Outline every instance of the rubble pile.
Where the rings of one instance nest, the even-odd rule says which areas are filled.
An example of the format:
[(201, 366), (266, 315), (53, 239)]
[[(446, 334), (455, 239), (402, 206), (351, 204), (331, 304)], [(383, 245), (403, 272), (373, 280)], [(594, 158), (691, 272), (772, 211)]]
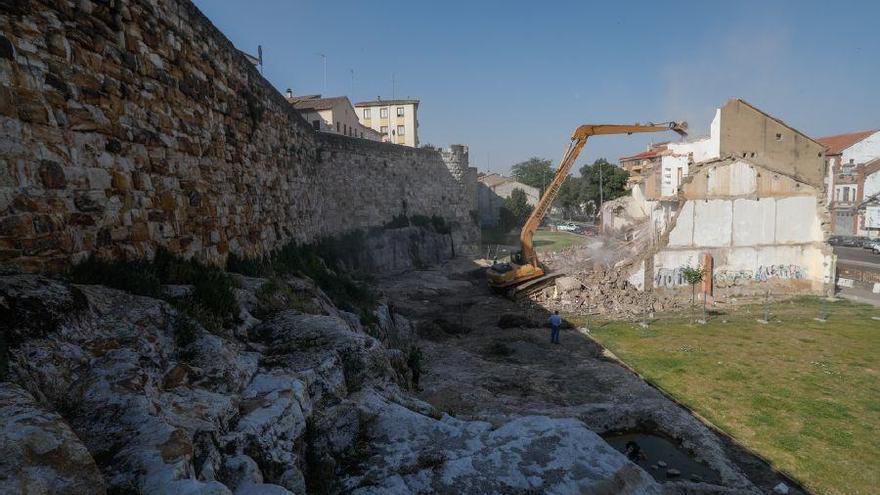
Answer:
[(573, 275), (556, 279), (554, 284), (531, 296), (534, 301), (548, 308), (576, 314), (590, 314), (613, 315), (617, 317), (638, 317), (654, 312), (673, 310), (681, 306), (681, 302), (672, 296), (640, 291), (627, 280), (626, 273), (621, 270), (600, 268), (593, 271), (583, 271)]

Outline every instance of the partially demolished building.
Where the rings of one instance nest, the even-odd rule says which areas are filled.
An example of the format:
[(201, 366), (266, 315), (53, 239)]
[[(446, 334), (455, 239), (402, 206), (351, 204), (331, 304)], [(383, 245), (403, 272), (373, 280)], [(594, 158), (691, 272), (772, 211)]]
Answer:
[(673, 289), (686, 285), (682, 268), (700, 266), (703, 255), (711, 255), (713, 262), (712, 280), (718, 289), (764, 288), (767, 284), (784, 286), (785, 290), (820, 291), (832, 281), (832, 251), (826, 240), (830, 232), (830, 221), (824, 191), (825, 163), (823, 145), (742, 100), (733, 99), (716, 111), (709, 137), (682, 143), (667, 143), (661, 158), (640, 181), (633, 184), (630, 195), (603, 205), (603, 228), (637, 244), (636, 254), (620, 267), (628, 272), (628, 282), (641, 290)]

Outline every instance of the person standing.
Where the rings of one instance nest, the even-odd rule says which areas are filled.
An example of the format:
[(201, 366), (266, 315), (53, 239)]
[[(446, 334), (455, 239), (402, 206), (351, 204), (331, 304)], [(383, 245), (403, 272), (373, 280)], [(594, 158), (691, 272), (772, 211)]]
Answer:
[(554, 314), (550, 316), (549, 321), (551, 328), (551, 343), (559, 344), (560, 330), (562, 319), (557, 309)]

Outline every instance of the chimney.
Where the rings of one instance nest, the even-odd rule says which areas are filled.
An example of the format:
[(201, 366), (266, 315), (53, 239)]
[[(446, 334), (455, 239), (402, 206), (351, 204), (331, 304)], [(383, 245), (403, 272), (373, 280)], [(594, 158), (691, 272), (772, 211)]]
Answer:
[(381, 96), (377, 96), (377, 101), (381, 101)]
[(291, 88), (287, 88), (286, 93), (286, 95), (288, 99), (292, 99), (294, 95), (292, 90)]

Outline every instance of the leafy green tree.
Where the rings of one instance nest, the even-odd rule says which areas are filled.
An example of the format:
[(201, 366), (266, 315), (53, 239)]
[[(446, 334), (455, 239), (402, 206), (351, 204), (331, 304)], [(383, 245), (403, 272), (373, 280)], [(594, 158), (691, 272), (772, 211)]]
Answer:
[(542, 194), (544, 189), (552, 180), (555, 172), (552, 168), (552, 161), (545, 159), (533, 157), (525, 161), (518, 163), (512, 166), (512, 176), (518, 181), (522, 183), (539, 189)]
[(499, 227), (506, 232), (512, 229), (523, 225), (531, 213), (533, 208), (528, 203), (526, 193), (521, 189), (515, 188), (509, 197), (504, 200), (504, 205), (500, 208), (499, 215)]
[(524, 224), (526, 220), (532, 212), (532, 206), (528, 204), (528, 198), (525, 192), (522, 189), (514, 188), (509, 197), (505, 199), (505, 207), (509, 209), (514, 215), (517, 221), (518, 225)]
[[(599, 158), (591, 164), (582, 166), (580, 170), (581, 178), (581, 194), (580, 198), (583, 203), (592, 201), (597, 205), (602, 201), (608, 201), (623, 196), (627, 194), (626, 185), (629, 175), (627, 171), (610, 163), (605, 158)], [(600, 191), (600, 178), (601, 180), (601, 194)]]
[(561, 186), (556, 199), (553, 205), (562, 208), (564, 217), (569, 218), (580, 214), (581, 207), (583, 203), (582, 196), (582, 178), (576, 177), (570, 175)]
[(692, 306), (695, 301), (695, 289), (696, 285), (702, 282), (703, 278), (703, 270), (699, 267), (682, 266), (681, 271), (682, 269), (682, 275), (686, 282), (691, 285), (692, 291)]

